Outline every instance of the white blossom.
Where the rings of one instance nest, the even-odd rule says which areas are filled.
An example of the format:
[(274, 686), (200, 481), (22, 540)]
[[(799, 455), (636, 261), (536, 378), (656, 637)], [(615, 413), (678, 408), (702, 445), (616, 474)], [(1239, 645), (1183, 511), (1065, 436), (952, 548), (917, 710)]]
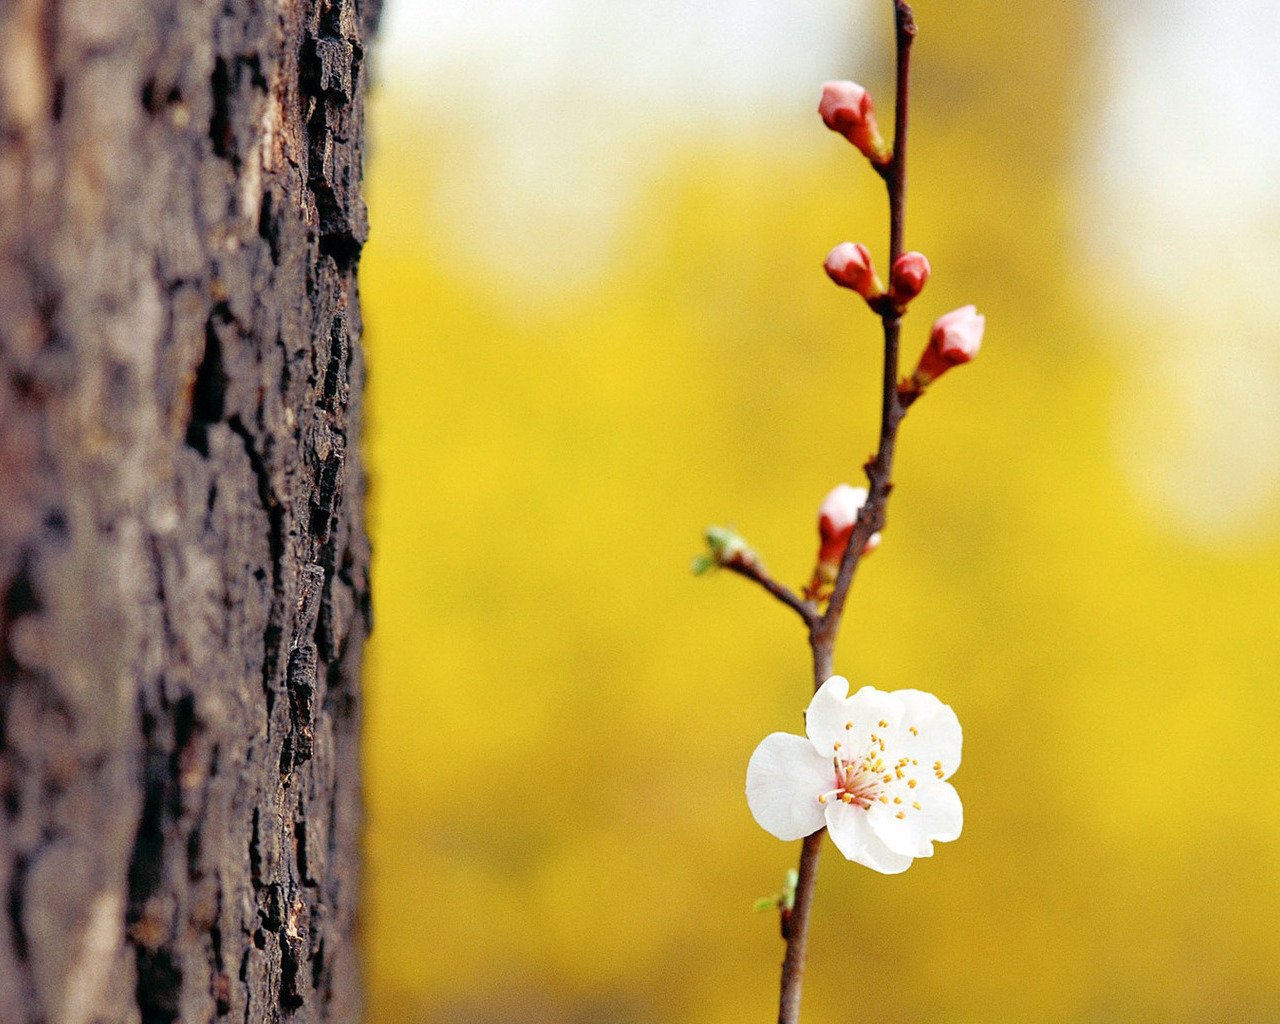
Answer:
[(934, 841), (952, 841), (961, 834), (963, 819), (962, 803), (948, 779), (959, 768), (963, 732), (954, 711), (931, 694), (913, 689), (884, 692), (867, 685), (850, 697), (846, 678), (834, 675), (816, 692), (806, 713), (806, 738), (784, 733), (769, 734), (755, 750), (747, 768), (746, 796), (756, 823), (781, 840), (799, 839), (826, 827), (844, 857), (886, 874), (903, 872), (916, 857), (932, 856)]

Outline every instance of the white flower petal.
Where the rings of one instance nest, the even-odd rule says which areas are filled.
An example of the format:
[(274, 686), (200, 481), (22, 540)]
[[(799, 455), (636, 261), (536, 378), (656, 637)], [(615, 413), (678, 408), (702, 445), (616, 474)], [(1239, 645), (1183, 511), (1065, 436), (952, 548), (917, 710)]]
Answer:
[(904, 705), (893, 695), (865, 685), (851, 697), (846, 697), (849, 682), (842, 676), (833, 676), (825, 682), (815, 695), (806, 714), (806, 732), (817, 750), (825, 756), (834, 756), (838, 749), (842, 756), (862, 753), (872, 745), (871, 735), (886, 735), (897, 727), (904, 714)]
[(749, 761), (746, 779), (746, 794), (749, 807), (757, 823), (769, 833), (782, 840), (792, 840), (808, 836), (822, 827), (824, 822), (823, 809), (816, 797), (835, 786), (834, 769), (831, 761), (819, 755), (809, 741), (802, 737), (779, 732), (767, 736), (757, 747)]
[(829, 760), (836, 752), (835, 744), (846, 742), (845, 723), (850, 720), (847, 713), (848, 679), (839, 675), (828, 678), (815, 693), (805, 714), (806, 733), (818, 753)]
[(920, 690), (907, 689), (894, 691), (892, 695), (902, 701), (906, 711), (894, 743), (895, 750), (901, 749), (902, 754), (917, 759), (922, 769), (932, 770), (935, 764), (940, 763), (944, 779), (953, 774), (960, 766), (962, 747), (962, 730), (956, 714), (950, 706), (943, 703), (934, 695)]
[(888, 802), (876, 801), (866, 813), (870, 827), (889, 849), (899, 854), (915, 857), (928, 857), (933, 855), (933, 841), (950, 841), (959, 837), (963, 824), (963, 810), (958, 794), (949, 783), (927, 777), (911, 790), (898, 785), (885, 793), (891, 797)]
[[(883, 804), (877, 801), (867, 812), (869, 826), (888, 848), (896, 853), (913, 857), (932, 857), (933, 847), (928, 837), (923, 812), (904, 812), (894, 804)], [(896, 814), (904, 814), (901, 819)]]
[(911, 864), (914, 858), (891, 851), (870, 827), (867, 812), (857, 805), (836, 801), (827, 805), (825, 813), (827, 827), (833, 841), (842, 854), (848, 859), (885, 874), (903, 873)]
[(854, 753), (869, 750), (873, 744), (872, 735), (882, 739), (894, 734), (904, 715), (904, 704), (893, 694), (882, 691), (870, 686), (864, 686), (849, 698), (845, 707), (845, 720), (842, 725), (851, 723), (851, 728), (845, 730), (846, 740)]
[(948, 782), (935, 780), (921, 786), (923, 793), (918, 799), (921, 804), (930, 839), (935, 841), (946, 842), (953, 841), (959, 837), (963, 828), (963, 807), (959, 795), (953, 786)]

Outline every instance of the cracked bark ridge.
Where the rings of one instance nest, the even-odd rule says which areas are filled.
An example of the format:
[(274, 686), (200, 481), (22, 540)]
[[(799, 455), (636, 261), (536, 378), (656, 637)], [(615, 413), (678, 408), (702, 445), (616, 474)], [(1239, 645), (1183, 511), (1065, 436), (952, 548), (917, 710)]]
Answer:
[(377, 8), (365, 0), (219, 0), (0, 0), (0, 704), (0, 1021), (10, 1024), (357, 1021), (361, 1004), (354, 933), (358, 881), (360, 660), (370, 618), (360, 445), (363, 369), (355, 266), (368, 229), (360, 190), (366, 50)]

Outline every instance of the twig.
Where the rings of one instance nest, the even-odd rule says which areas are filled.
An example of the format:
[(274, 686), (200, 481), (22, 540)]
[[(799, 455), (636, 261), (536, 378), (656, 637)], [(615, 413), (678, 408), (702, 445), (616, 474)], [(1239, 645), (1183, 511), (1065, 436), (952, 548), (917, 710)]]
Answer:
[[(880, 308), (884, 339), (881, 428), (877, 453), (865, 466), (870, 492), (850, 537), (825, 614), (809, 621), (815, 691), (832, 675), (834, 646), (852, 581), (868, 539), (885, 525), (887, 501), (892, 488), (892, 472), (898, 429), (906, 411), (897, 391), (901, 312), (887, 304)], [(887, 186), (890, 211), (890, 266), (902, 254), (905, 216), (907, 139), (909, 118), (909, 83), (910, 49), (916, 30), (912, 10), (906, 0), (894, 0), (897, 67), (894, 146), (892, 158), (881, 172)], [(778, 1024), (798, 1023), (812, 898), (824, 829), (803, 840), (795, 902), (785, 926), (786, 952), (782, 969)]]
[(783, 934), (787, 944), (783, 967), (779, 1014), (779, 1022), (798, 1021), (807, 947), (808, 928), (819, 860), (825, 829), (821, 829), (804, 839), (793, 908), (784, 919)]
[(754, 559), (736, 558), (724, 564), (725, 568), (759, 584), (774, 597), (799, 615), (811, 632), (821, 618), (815, 605), (802, 599), (788, 587), (772, 578), (762, 565)]
[[(877, 453), (864, 467), (869, 481), (869, 495), (856, 524), (840, 567), (827, 610), (816, 630), (815, 639), (833, 645), (853, 578), (868, 538), (885, 526), (887, 499), (892, 488), (891, 475), (898, 429), (905, 412), (898, 395), (898, 356), (901, 313), (887, 304), (880, 311), (884, 335), (884, 358), (880, 438)], [(882, 173), (887, 187), (890, 210), (890, 265), (902, 254), (905, 224), (906, 162), (909, 119), (909, 86), (910, 48), (916, 32), (912, 11), (906, 0), (894, 0), (897, 49), (897, 79), (893, 157)]]

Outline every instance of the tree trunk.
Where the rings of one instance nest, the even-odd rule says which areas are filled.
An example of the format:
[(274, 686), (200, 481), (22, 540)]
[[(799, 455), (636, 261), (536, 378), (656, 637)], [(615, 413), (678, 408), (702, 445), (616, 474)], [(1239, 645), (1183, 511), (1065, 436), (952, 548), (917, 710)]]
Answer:
[(0, 1020), (7, 1024), (357, 1021), (361, 1008), (354, 926), (358, 893), (360, 658), (369, 623), (368, 548), (363, 526), (360, 314), (354, 273), (367, 226), (360, 191), (366, 46), (375, 11), (357, 0), (0, 0), (0, 898)]

